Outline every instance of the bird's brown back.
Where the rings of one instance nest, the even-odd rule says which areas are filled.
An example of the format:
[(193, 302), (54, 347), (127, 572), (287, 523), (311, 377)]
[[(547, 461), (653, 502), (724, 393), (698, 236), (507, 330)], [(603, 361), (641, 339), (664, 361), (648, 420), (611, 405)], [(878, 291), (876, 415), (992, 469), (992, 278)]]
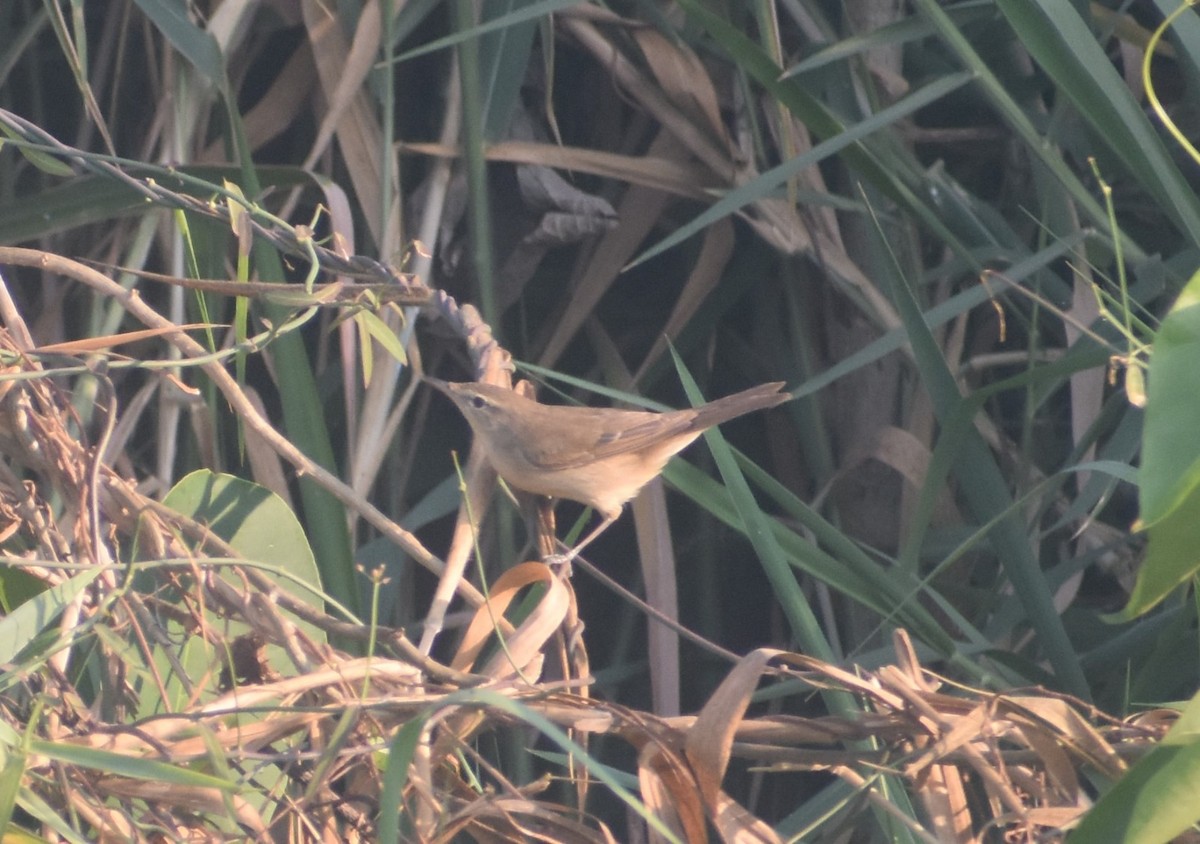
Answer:
[(448, 384), (433, 382), (457, 403), (497, 472), (514, 486), (530, 492), (584, 502), (611, 514), (661, 471), (668, 459), (698, 437), (706, 429), (747, 413), (777, 405), (791, 397), (781, 391), (783, 382), (764, 384), (697, 407), (661, 413), (612, 409), (545, 405), (508, 390), (484, 384)]

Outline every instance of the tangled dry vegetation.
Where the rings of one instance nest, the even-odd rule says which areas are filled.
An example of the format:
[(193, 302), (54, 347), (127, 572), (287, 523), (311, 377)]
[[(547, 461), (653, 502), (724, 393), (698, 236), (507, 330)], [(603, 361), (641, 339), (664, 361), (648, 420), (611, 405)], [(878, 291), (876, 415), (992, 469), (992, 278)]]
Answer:
[[(88, 358), (95, 344), (35, 348), (7, 289), (1, 289), (0, 522), (5, 564), (24, 574), (27, 595), (3, 624), (4, 670), (0, 706), (10, 749), (2, 778), (10, 812), (16, 795), (47, 839), (121, 841), (212, 840), (340, 841), (344, 840), (613, 841), (629, 835), (592, 811), (588, 796), (603, 789), (642, 815), (654, 840), (779, 840), (772, 824), (724, 788), (731, 764), (765, 777), (815, 770), (851, 786), (840, 804), (815, 822), (831, 839), (848, 831), (863, 808), (906, 822), (893, 805), (900, 785), (922, 809), (927, 827), (911, 831), (926, 840), (972, 841), (991, 830), (1021, 839), (1064, 828), (1089, 805), (1090, 781), (1117, 779), (1129, 760), (1157, 739), (1173, 719), (1158, 711), (1121, 723), (1067, 697), (1034, 689), (1001, 695), (952, 685), (922, 667), (904, 634), (896, 635), (896, 663), (874, 671), (850, 671), (793, 653), (760, 649), (741, 658), (696, 717), (663, 718), (589, 697), (587, 609), (576, 606), (571, 582), (539, 563), (518, 564), (491, 586), (487, 602), (413, 538), (298, 453), (270, 425), (221, 363), (141, 300), (93, 269), (46, 253), (5, 248), (0, 263), (61, 274), (119, 299), (144, 326), (203, 367), (246, 427), (360, 513), (417, 560), (439, 571), (475, 609), (452, 659), (443, 664), (424, 656), (402, 631), (361, 624), (324, 605), (304, 582), (247, 554), (213, 499), (248, 495), (250, 486), (217, 475), (198, 478), (200, 504), (147, 497), (114, 444), (123, 441), (130, 409), (116, 406), (106, 367)], [(485, 377), (503, 377), (504, 355), (472, 310), (414, 289), (412, 296), (461, 333)], [(509, 731), (553, 754), (542, 777), (517, 784), (480, 749)], [(629, 743), (637, 758), (636, 777), (622, 778), (587, 757), (587, 747), (603, 735)], [(65, 383), (82, 376), (94, 379), (99, 415), (80, 419)], [(763, 687), (831, 713), (799, 718), (752, 698)], [(515, 624), (505, 620), (506, 609), (533, 590), (537, 605)], [(472, 496), (491, 481), (472, 475)]]

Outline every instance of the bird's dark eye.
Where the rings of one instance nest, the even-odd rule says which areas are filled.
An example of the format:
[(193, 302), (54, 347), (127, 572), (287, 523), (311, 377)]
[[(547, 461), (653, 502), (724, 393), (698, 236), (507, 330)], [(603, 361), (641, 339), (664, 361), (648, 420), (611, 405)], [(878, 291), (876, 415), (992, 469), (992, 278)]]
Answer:
[(477, 409), (482, 409), (487, 406), (487, 401), (481, 396), (474, 396), (471, 400), (472, 406)]

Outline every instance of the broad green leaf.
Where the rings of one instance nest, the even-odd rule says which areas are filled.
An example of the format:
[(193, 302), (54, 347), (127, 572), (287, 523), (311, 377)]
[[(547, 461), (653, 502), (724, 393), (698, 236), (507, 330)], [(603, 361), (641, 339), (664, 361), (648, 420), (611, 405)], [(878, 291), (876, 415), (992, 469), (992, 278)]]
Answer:
[(1122, 617), (1131, 618), (1148, 610), (1200, 569), (1200, 437), (1195, 436), (1200, 428), (1200, 327), (1200, 272), (1188, 282), (1156, 335), (1150, 360), (1140, 476), (1141, 520), (1149, 535), (1148, 553)]
[[(165, 497), (163, 504), (202, 523), (273, 580), (278, 589), (319, 609), (324, 603), (317, 566), (302, 527), (286, 503), (264, 487), (236, 477), (199, 470), (183, 478)], [(189, 636), (175, 620), (166, 623), (173, 639), (184, 641), (173, 663), (157, 651), (155, 664), (165, 683), (168, 700), (159, 704), (148, 694), (140, 715), (153, 715), (152, 706), (174, 711), (188, 702), (188, 679), (209, 676), (230, 666), (230, 655), (222, 648), (214, 649), (204, 637)], [(261, 811), (269, 810), (269, 793), (284, 776), (281, 770), (273, 766), (259, 770), (258, 782), (262, 788), (246, 796)], [(211, 614), (204, 621), (228, 643), (251, 630), (245, 623)], [(268, 644), (262, 657), (271, 669), (285, 675), (294, 672), (294, 665), (282, 647)], [(290, 618), (312, 641), (325, 642), (324, 631), (294, 617)], [(261, 713), (243, 713), (235, 717), (248, 724), (262, 717)], [(239, 589), (244, 589), (244, 580), (227, 571), (223, 575)], [(177, 677), (175, 663), (181, 665), (189, 678)]]
[[(311, 551), (299, 522), (284, 501), (267, 489), (239, 478), (199, 469), (182, 479), (165, 497), (164, 505), (206, 526), (274, 582), (278, 589), (316, 607), (322, 607), (321, 583)], [(229, 655), (222, 649), (215, 649), (206, 637), (186, 636), (176, 621), (168, 620), (168, 627), (178, 633), (180, 643), (174, 663), (157, 650), (156, 667), (165, 682), (167, 699), (160, 702), (153, 693), (143, 696), (140, 714), (144, 717), (185, 706), (191, 696), (189, 678), (204, 677), (227, 666)], [(227, 643), (250, 630), (243, 622), (212, 615), (205, 621), (220, 633)], [(285, 674), (290, 661), (280, 647), (268, 646), (265, 657), (270, 666)], [(324, 642), (324, 632), (299, 619), (291, 619), (315, 641)], [(239, 589), (245, 589), (244, 581), (230, 573), (222, 574)], [(181, 665), (188, 677), (178, 677), (175, 665)]]
[[(184, 477), (164, 498), (165, 505), (206, 525), (250, 561), (275, 566), (281, 573), (266, 572), (281, 589), (317, 607), (322, 605), (321, 582), (312, 551), (303, 529), (295, 515), (284, 501), (266, 488), (234, 476), (199, 470)], [(323, 634), (315, 628), (303, 625), (311, 635), (323, 641)]]
[(84, 570), (64, 583), (52, 587), (23, 603), (0, 622), (0, 664), (13, 663), (20, 652), (52, 623), (66, 606), (70, 603), (100, 575), (101, 568)]
[(1151, 526), (1177, 507), (1196, 486), (1199, 478), (1192, 473), (1200, 462), (1200, 437), (1196, 437), (1196, 424), (1200, 416), (1200, 368), (1196, 364), (1200, 354), (1200, 272), (1193, 276), (1176, 301), (1154, 338), (1148, 378), (1148, 402), (1145, 419), (1142, 464), (1140, 473), (1141, 519), (1146, 526)]
[(1135, 763), (1129, 770), (1095, 805), (1083, 819), (1069, 840), (1073, 844), (1164, 844), (1174, 839), (1200, 820), (1200, 802), (1195, 798), (1200, 792), (1200, 748), (1197, 725), (1200, 720), (1200, 694), (1188, 704), (1176, 725), (1167, 733), (1161, 744)]

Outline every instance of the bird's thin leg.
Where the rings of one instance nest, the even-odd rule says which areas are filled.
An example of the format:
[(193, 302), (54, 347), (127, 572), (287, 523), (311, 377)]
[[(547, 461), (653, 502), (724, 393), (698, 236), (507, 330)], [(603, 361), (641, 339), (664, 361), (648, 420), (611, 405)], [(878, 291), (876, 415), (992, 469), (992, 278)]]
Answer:
[(614, 513), (604, 516), (603, 521), (590, 533), (585, 538), (575, 545), (573, 549), (566, 555), (568, 560), (574, 559), (582, 550), (594, 540), (615, 521), (620, 515), (622, 511), (618, 510)]
[(622, 510), (618, 510), (613, 513), (604, 516), (601, 523), (565, 554), (557, 554), (546, 557), (545, 562), (549, 565), (563, 567), (566, 577), (570, 577), (570, 562), (580, 554), (582, 550), (594, 540), (620, 516)]

